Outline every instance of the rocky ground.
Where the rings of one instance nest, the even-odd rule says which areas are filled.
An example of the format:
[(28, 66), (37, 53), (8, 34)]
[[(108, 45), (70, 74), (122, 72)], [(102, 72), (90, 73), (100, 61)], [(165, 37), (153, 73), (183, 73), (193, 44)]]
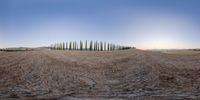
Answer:
[(130, 100), (134, 99), (139, 100), (158, 100), (162, 99), (166, 100), (177, 99), (177, 100), (184, 99), (200, 99), (200, 53), (176, 54), (149, 51), (136, 50), (130, 49), (132, 50), (114, 51), (91, 52), (87, 51), (61, 51), (41, 50), (29, 51), (7, 52), (0, 52), (0, 99), (11, 100), (29, 99), (66, 100)]

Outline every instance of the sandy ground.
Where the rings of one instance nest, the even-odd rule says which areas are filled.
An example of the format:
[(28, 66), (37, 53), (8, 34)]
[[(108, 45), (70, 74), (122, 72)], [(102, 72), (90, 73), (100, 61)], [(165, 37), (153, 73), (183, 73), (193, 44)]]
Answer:
[(200, 99), (200, 53), (192, 53), (187, 54), (165, 53), (150, 51), (133, 50), (93, 52), (83, 51), (62, 51), (40, 50), (35, 51), (5, 52), (0, 52), (0, 100), (10, 100), (31, 99), (72, 100), (134, 100), (132, 99), (141, 100), (167, 100), (178, 99), (176, 100), (185, 99)]

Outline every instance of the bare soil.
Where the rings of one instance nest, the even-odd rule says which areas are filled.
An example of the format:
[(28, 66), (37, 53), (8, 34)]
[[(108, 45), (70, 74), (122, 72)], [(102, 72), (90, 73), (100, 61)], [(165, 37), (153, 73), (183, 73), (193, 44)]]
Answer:
[(139, 100), (170, 100), (174, 99), (178, 100), (183, 99), (200, 99), (200, 53), (193, 53), (180, 55), (175, 53), (167, 53), (148, 51), (129, 49), (131, 50), (115, 51), (104, 51), (100, 52), (80, 51), (58, 51), (44, 50), (30, 51), (8, 52), (0, 52), (0, 99), (5, 100), (35, 99), (60, 100), (130, 100), (134, 99)]

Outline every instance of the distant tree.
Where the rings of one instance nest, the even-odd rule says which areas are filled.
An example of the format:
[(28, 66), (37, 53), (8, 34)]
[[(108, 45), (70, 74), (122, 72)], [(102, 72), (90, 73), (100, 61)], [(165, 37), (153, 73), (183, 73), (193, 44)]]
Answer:
[(85, 45), (85, 49), (87, 52), (87, 41), (86, 39)]
[(74, 50), (76, 50), (76, 40), (74, 43)]
[(106, 51), (106, 42), (104, 42), (104, 51)]
[(95, 47), (96, 52), (98, 50), (97, 46), (98, 48), (98, 44), (96, 40)]
[(63, 41), (63, 50), (65, 50), (65, 43)]
[(56, 50), (56, 44), (54, 44), (54, 50)]
[(110, 51), (112, 51), (112, 43), (110, 43)]
[(97, 51), (97, 40), (95, 43), (95, 51)]
[(60, 49), (58, 50), (62, 50), (62, 43), (60, 43)]
[(56, 50), (60, 49), (59, 48), (59, 44), (57, 42), (56, 46)]
[(100, 48), (102, 52), (103, 50), (103, 42), (101, 40), (100, 44)]
[(72, 48), (72, 44), (70, 40), (69, 46), (69, 50), (73, 49)]
[(110, 51), (110, 44), (108, 42), (107, 46), (108, 45), (107, 47), (107, 51)]
[(73, 40), (73, 49), (71, 50), (75, 50), (75, 42)]
[(82, 52), (83, 48), (83, 44), (81, 40), (80, 41), (80, 49)]
[(66, 42), (66, 50), (68, 50), (68, 42)]
[(94, 40), (94, 51), (96, 51), (96, 42)]
[(56, 50), (59, 50), (59, 44), (57, 42), (56, 46)]
[(97, 51), (101, 50), (100, 49), (99, 47), (100, 47), (99, 41), (97, 44)]
[(90, 51), (92, 51), (93, 47), (92, 49), (93, 45), (92, 40), (90, 42)]
[(78, 47), (78, 43), (76, 43), (76, 49), (79, 50)]
[(73, 45), (73, 50), (76, 50), (76, 45), (74, 40)]

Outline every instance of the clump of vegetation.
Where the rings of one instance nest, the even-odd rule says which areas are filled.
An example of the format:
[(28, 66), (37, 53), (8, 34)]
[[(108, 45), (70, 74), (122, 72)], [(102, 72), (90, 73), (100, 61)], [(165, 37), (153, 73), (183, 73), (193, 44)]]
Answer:
[(193, 51), (200, 51), (200, 49), (193, 49)]
[(0, 49), (0, 51), (9, 52), (24, 51), (30, 51), (34, 49), (21, 47), (19, 48), (4, 48)]
[(104, 42), (100, 41), (101, 42), (95, 41), (93, 42), (92, 40), (88, 43), (87, 39), (84, 44), (84, 42), (80, 40), (80, 42), (73, 41), (60, 43), (52, 44), (50, 47), (51, 50), (72, 50), (87, 51), (109, 51), (120, 50), (124, 50), (133, 48), (135, 47), (123, 46), (122, 46), (111, 43)]

